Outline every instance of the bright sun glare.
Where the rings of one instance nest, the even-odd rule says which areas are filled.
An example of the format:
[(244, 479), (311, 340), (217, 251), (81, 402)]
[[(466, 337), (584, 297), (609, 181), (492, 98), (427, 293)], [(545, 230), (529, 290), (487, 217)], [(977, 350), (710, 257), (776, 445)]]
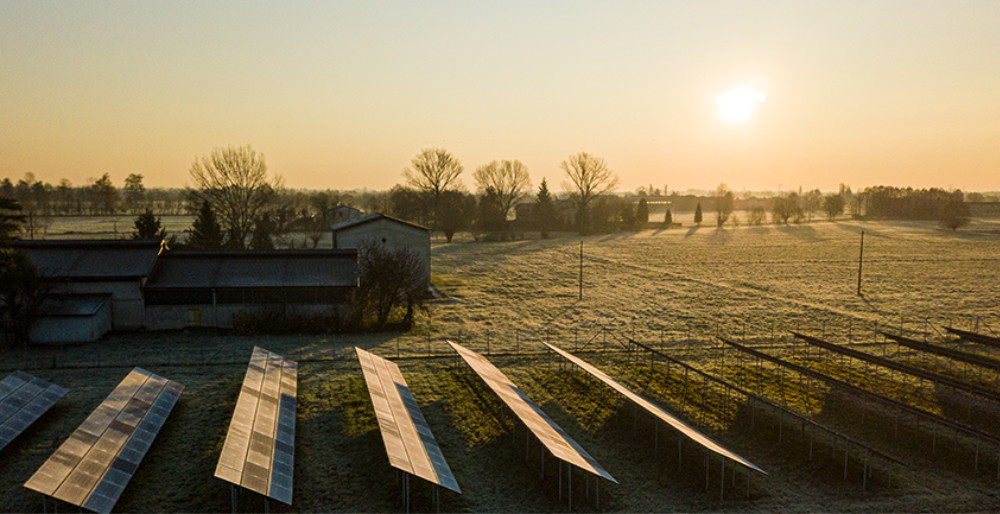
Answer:
[(748, 119), (756, 104), (763, 103), (766, 99), (766, 94), (747, 87), (740, 87), (731, 90), (718, 98), (717, 101), (719, 105), (721, 115), (727, 120), (733, 122), (742, 122)]

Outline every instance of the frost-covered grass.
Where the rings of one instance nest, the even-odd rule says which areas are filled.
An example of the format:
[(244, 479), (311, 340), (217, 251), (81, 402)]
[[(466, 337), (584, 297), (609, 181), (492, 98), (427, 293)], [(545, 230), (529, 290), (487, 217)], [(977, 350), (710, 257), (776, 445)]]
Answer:
[[(229, 486), (212, 477), (252, 347), (257, 344), (300, 361), (294, 502), (292, 509), (271, 502), (273, 511), (401, 511), (398, 475), (388, 464), (353, 346), (361, 346), (398, 362), (464, 492), (461, 496), (442, 492), (442, 511), (561, 512), (555, 462), (549, 456), (541, 479), (538, 443), (531, 440), (526, 461), (523, 426), (512, 437), (509, 413), (483, 384), (447, 350), (446, 337), (485, 353), (622, 484), (601, 483), (601, 508), (610, 511), (721, 510), (792, 511), (990, 511), (1000, 508), (995, 492), (996, 448), (984, 448), (978, 473), (971, 469), (973, 441), (895, 422), (892, 415), (765, 364), (759, 367), (727, 350), (721, 360), (715, 333), (746, 340), (768, 352), (939, 413), (986, 427), (1000, 419), (993, 406), (972, 405), (930, 385), (843, 361), (788, 339), (787, 330), (796, 329), (971, 381), (980, 379), (965, 367), (884, 344), (874, 331), (902, 328), (939, 344), (952, 344), (928, 326), (951, 323), (1000, 330), (1000, 225), (981, 222), (953, 234), (930, 224), (840, 222), (784, 227), (688, 228), (584, 238), (585, 299), (577, 300), (579, 240), (571, 235), (502, 243), (434, 244), (434, 283), (448, 298), (434, 301), (411, 333), (338, 336), (243, 337), (205, 332), (116, 334), (98, 343), (75, 347), (7, 351), (0, 370), (23, 368), (70, 389), (63, 401), (0, 454), (0, 511), (35, 511), (42, 503), (21, 485), (135, 364), (185, 384), (185, 393), (117, 505), (119, 511), (224, 511), (229, 509)], [(727, 468), (726, 499), (720, 501), (718, 460), (712, 458), (707, 492), (703, 453), (687, 442), (678, 469), (675, 433), (640, 414), (586, 377), (540, 352), (545, 339), (572, 350), (771, 473), (753, 480), (748, 502), (742, 473), (733, 485)], [(813, 460), (808, 460), (808, 432), (701, 381), (684, 379), (676, 367), (632, 365), (619, 343), (627, 335), (713, 375), (720, 376), (903, 461), (891, 469), (877, 461), (866, 492), (860, 486), (861, 465), (852, 453), (848, 481), (843, 481), (843, 448), (817, 437)], [(865, 297), (856, 297), (857, 243), (860, 230), (866, 230)], [(433, 510), (429, 489), (417, 479), (411, 480), (415, 510)], [(589, 510), (581, 474), (574, 479), (574, 509)], [(242, 510), (262, 510), (260, 498), (243, 497)], [(963, 343), (960, 348), (996, 357), (996, 351)], [(994, 375), (984, 374), (981, 384), (997, 387)]]

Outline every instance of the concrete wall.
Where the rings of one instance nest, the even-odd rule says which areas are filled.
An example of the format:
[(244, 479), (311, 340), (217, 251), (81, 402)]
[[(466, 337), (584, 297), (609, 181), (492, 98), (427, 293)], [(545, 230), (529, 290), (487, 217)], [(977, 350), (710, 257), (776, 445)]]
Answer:
[(424, 280), (429, 287), (431, 274), (430, 261), (430, 232), (386, 219), (379, 219), (364, 224), (340, 230), (336, 232), (335, 248), (342, 249), (359, 248), (365, 240), (371, 238), (391, 249), (402, 247), (408, 248), (415, 252), (420, 260), (424, 271)]
[(80, 281), (69, 283), (59, 283), (55, 285), (53, 293), (108, 293), (112, 295), (110, 310), (113, 329), (134, 329), (143, 327), (145, 315), (144, 303), (141, 288), (141, 281), (137, 279), (129, 281)]
[(244, 310), (248, 307), (241, 305), (207, 305), (150, 305), (146, 307), (145, 320), (146, 327), (151, 330), (157, 330), (180, 329), (188, 327), (208, 327), (231, 328), (234, 315), (240, 310)]
[[(232, 328), (234, 318), (239, 311), (250, 311), (258, 307), (266, 309), (266, 305), (248, 305), (218, 304), (214, 306), (210, 304), (203, 305), (149, 305), (146, 309), (146, 327), (150, 330), (172, 330), (195, 327)], [(298, 312), (315, 313), (320, 314), (329, 313), (331, 309), (339, 307), (325, 304), (288, 305)]]
[(64, 343), (87, 342), (95, 341), (112, 329), (112, 322), (109, 305), (105, 303), (93, 316), (74, 316), (46, 317), (40, 318), (33, 324), (29, 334), (30, 341), (44, 343)]

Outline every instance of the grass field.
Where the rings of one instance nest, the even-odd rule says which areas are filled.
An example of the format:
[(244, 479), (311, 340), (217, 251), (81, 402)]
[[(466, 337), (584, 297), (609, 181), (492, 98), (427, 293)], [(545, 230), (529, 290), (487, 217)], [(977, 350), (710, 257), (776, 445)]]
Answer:
[[(758, 367), (718, 351), (717, 332), (764, 347), (767, 352), (935, 412), (950, 415), (995, 433), (1000, 406), (976, 401), (973, 409), (932, 384), (910, 381), (795, 344), (785, 336), (793, 328), (997, 389), (996, 375), (975, 376), (968, 368), (886, 344), (874, 331), (904, 329), (912, 336), (946, 343), (935, 327), (947, 323), (1000, 332), (1000, 223), (978, 222), (956, 233), (942, 231), (931, 223), (821, 223), (785, 227), (689, 228), (584, 238), (584, 299), (578, 300), (579, 237), (497, 243), (435, 244), (432, 280), (449, 297), (435, 301), (411, 334), (278, 337), (245, 337), (195, 332), (115, 334), (98, 343), (70, 348), (9, 351), (0, 365), (0, 374), (19, 367), (71, 389), (64, 400), (0, 454), (0, 503), (3, 511), (38, 511), (42, 502), (21, 485), (135, 364), (185, 384), (186, 391), (116, 507), (120, 511), (228, 511), (229, 487), (212, 476), (252, 347), (256, 344), (300, 360), (294, 507), (271, 505), (274, 511), (401, 511), (398, 475), (388, 464), (353, 346), (361, 346), (398, 362), (463, 490), (462, 496), (442, 492), (442, 511), (564, 512), (566, 503), (558, 498), (556, 467), (549, 456), (542, 479), (538, 441), (530, 441), (527, 461), (522, 426), (512, 439), (510, 417), (497, 399), (445, 348), (446, 337), (485, 353), (622, 484), (601, 483), (601, 511), (997, 511), (997, 447), (983, 448), (978, 470), (971, 464), (976, 441), (908, 424), (896, 425), (892, 415), (768, 365)], [(753, 478), (748, 501), (743, 475), (726, 474), (725, 497), (720, 499), (718, 461), (713, 459), (706, 491), (704, 453), (685, 443), (679, 469), (675, 434), (640, 415), (591, 382), (540, 351), (544, 339), (569, 349), (582, 348), (581, 356), (676, 413), (771, 474)], [(845, 481), (843, 446), (818, 437), (810, 460), (808, 432), (793, 422), (680, 376), (676, 370), (631, 359), (619, 343), (627, 335), (699, 369), (743, 386), (900, 461), (898, 466), (873, 461), (872, 475), (862, 490), (861, 464), (852, 453)], [(864, 297), (855, 295), (860, 231), (865, 230)], [(433, 510), (429, 489), (412, 480), (414, 509)], [(579, 474), (574, 482), (574, 510), (592, 510)], [(262, 510), (260, 498), (244, 498), (242, 510)], [(963, 344), (967, 350), (998, 357), (987, 348)]]

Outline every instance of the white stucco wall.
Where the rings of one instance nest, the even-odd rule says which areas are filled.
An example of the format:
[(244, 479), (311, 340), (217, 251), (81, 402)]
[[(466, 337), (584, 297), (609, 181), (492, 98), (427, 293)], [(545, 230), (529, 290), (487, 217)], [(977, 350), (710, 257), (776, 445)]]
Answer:
[[(214, 306), (210, 304), (202, 305), (149, 305), (146, 309), (146, 327), (150, 330), (172, 330), (195, 327), (232, 328), (235, 315), (241, 311), (251, 311), (258, 307), (267, 308), (263, 305), (251, 305), (221, 304)], [(287, 306), (299, 313), (309, 313), (324, 314), (340, 307), (320, 304), (294, 304)]]
[(360, 248), (361, 244), (367, 239), (372, 238), (391, 249), (402, 247), (408, 248), (415, 252), (422, 264), (425, 282), (429, 287), (431, 274), (430, 259), (430, 235), (428, 231), (419, 229), (387, 219), (380, 219), (363, 224), (338, 230), (335, 235), (335, 248), (342, 249)]

